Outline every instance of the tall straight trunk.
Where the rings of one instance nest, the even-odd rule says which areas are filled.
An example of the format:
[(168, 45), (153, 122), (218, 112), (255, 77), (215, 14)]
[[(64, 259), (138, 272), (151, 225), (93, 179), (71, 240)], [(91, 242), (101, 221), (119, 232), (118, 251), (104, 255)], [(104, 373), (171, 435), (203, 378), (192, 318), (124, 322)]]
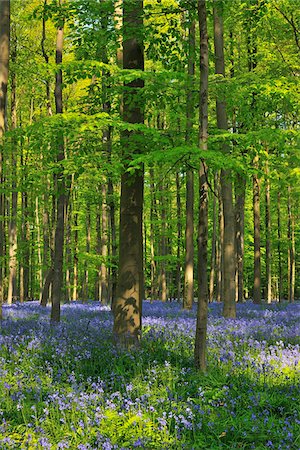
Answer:
[(167, 239), (166, 235), (167, 231), (167, 226), (166, 222), (167, 218), (166, 211), (166, 203), (165, 194), (167, 189), (160, 183), (160, 201), (161, 223), (161, 241), (160, 246), (161, 264), (160, 273), (161, 301), (166, 303), (167, 299), (167, 285), (166, 268), (167, 246)]
[[(16, 179), (17, 175), (15, 169), (17, 166), (17, 156), (16, 158), (17, 144), (16, 139), (12, 138), (11, 145), (11, 186), (12, 190), (11, 197), (11, 202), (9, 226), (9, 275), (8, 290), (7, 303), (10, 304), (17, 299), (17, 212), (18, 196)], [(16, 92), (16, 75), (15, 71), (11, 71), (11, 127), (13, 131), (17, 126), (17, 115)], [(15, 26), (11, 30), (11, 62), (16, 65), (17, 47), (17, 40)]]
[[(229, 318), (236, 318), (235, 287), (235, 252), (234, 213), (232, 187), (231, 175), (231, 171), (222, 169), (221, 172), (221, 186), (223, 206), (224, 222), (224, 240), (223, 253), (224, 281), (223, 304), (223, 316)], [(215, 0), (214, 5), (214, 37), (215, 59), (215, 73), (225, 77), (224, 44), (223, 37), (223, 24), (222, 11)], [(228, 124), (226, 106), (226, 101), (222, 98), (217, 98), (216, 104), (217, 122), (218, 129), (228, 130)], [(224, 154), (229, 152), (229, 146), (225, 144), (223, 147)]]
[[(213, 197), (213, 220), (212, 241), (212, 245), (210, 265), (209, 291), (209, 302), (213, 302), (214, 292), (215, 281), (216, 263), (216, 256), (217, 234), (217, 198), (215, 194)], [(217, 173), (216, 171), (214, 178), (214, 189), (215, 193), (217, 191), (218, 177)]]
[(39, 208), (39, 204), (38, 197), (36, 197), (35, 202), (35, 213), (37, 237), (37, 244), (38, 264), (38, 268), (39, 288), (39, 301), (41, 301), (43, 288), (43, 282), (42, 267), (42, 263), (41, 242), (41, 232), (40, 227)]
[(102, 201), (101, 214), (102, 218), (101, 222), (102, 226), (101, 239), (101, 283), (101, 304), (108, 304), (109, 300), (108, 279), (107, 261), (108, 257), (108, 228), (107, 193), (107, 186), (104, 184), (102, 184)]
[(245, 204), (246, 182), (246, 178), (243, 174), (237, 173), (236, 186), (235, 192), (236, 194), (235, 202), (236, 214), (236, 226), (235, 230), (236, 234), (236, 265), (237, 287), (237, 302), (244, 302), (244, 218)]
[(295, 229), (295, 224), (294, 215), (292, 209), (291, 191), (291, 187), (289, 184), (288, 189), (288, 231), (287, 235), (288, 241), (288, 302), (294, 302), (295, 284), (295, 232), (294, 227)]
[[(118, 341), (122, 341), (127, 343), (139, 341), (141, 333), (142, 295), (144, 290), (143, 269), (143, 245), (142, 232), (143, 200), (144, 168), (138, 168), (133, 173), (127, 172), (128, 159), (132, 153), (141, 152), (140, 143), (135, 139), (136, 133), (124, 132), (122, 138), (124, 146), (124, 158), (125, 170), (121, 178), (120, 220), (119, 265), (116, 299), (113, 303), (114, 323), (114, 333)], [(144, 62), (143, 45), (140, 39), (143, 23), (143, 0), (132, 1), (124, 0), (123, 5), (123, 69), (131, 69), (144, 70)], [(123, 97), (123, 120), (132, 123), (144, 123), (143, 111), (138, 101), (138, 92), (144, 85), (143, 80), (136, 79), (126, 85)]]
[[(49, 57), (45, 49), (46, 33), (46, 21), (44, 16), (43, 15), (42, 22), (42, 33), (41, 46), (42, 54), (44, 58), (46, 65), (50, 64), (49, 63)], [(50, 95), (50, 83), (48, 77), (46, 80), (46, 96), (47, 108), (47, 112), (49, 116), (52, 116), (52, 111)], [(44, 0), (44, 10), (46, 10), (47, 2), (47, 0)]]
[(72, 266), (72, 255), (71, 244), (72, 232), (71, 234), (72, 228), (71, 226), (72, 222), (72, 200), (71, 200), (68, 206), (65, 217), (66, 217), (66, 225), (65, 223), (66, 231), (66, 301), (70, 301), (71, 297), (71, 286)]
[(217, 302), (222, 302), (223, 288), (224, 277), (223, 274), (224, 270), (223, 269), (223, 262), (224, 232), (224, 223), (223, 204), (221, 196), (221, 189), (219, 181), (219, 176), (218, 181), (216, 192), (218, 193), (218, 236), (216, 256), (216, 267), (217, 271), (216, 282), (216, 294)]
[(282, 259), (281, 238), (281, 212), (280, 203), (281, 197), (280, 190), (278, 190), (277, 195), (277, 236), (278, 240), (277, 244), (278, 258), (278, 298), (279, 302), (281, 302), (283, 298), (283, 286), (282, 265)]
[[(7, 92), (9, 61), (10, 31), (10, 0), (2, 0), (0, 3), (0, 141), (1, 145), (6, 126), (6, 114)], [(5, 198), (3, 193), (0, 193), (0, 321), (2, 318), (2, 306), (4, 295), (4, 285), (3, 287), (4, 273), (5, 237), (5, 228), (3, 219), (5, 215), (4, 213), (5, 209)], [(1, 147), (0, 152), (0, 182), (3, 183), (3, 151)]]
[[(206, 162), (202, 160), (199, 171), (199, 211), (198, 234), (198, 301), (196, 330), (194, 354), (196, 368), (205, 373), (207, 367), (206, 356), (206, 343), (207, 327), (208, 305), (208, 289), (207, 266), (207, 251), (208, 229), (208, 198), (207, 167)], [(199, 125), (199, 146), (201, 150), (207, 151), (208, 127), (208, 40), (207, 25), (206, 0), (198, 0), (198, 11), (200, 35), (200, 72)]]
[[(74, 275), (73, 282), (73, 287), (72, 300), (77, 302), (78, 298), (78, 251), (79, 253), (78, 245), (78, 213), (75, 209), (74, 214), (74, 243), (73, 264), (73, 271)], [(75, 196), (74, 199), (76, 198)]]
[(86, 302), (88, 299), (88, 293), (89, 275), (88, 262), (87, 258), (88, 258), (90, 252), (91, 232), (91, 214), (90, 207), (88, 204), (86, 207), (86, 256), (84, 264), (83, 282), (82, 285), (82, 301)]
[(272, 299), (272, 289), (271, 266), (271, 216), (270, 193), (270, 185), (269, 172), (268, 161), (266, 161), (266, 174), (265, 197), (265, 202), (266, 206), (265, 215), (266, 242), (266, 297), (267, 303), (271, 303)]
[[(261, 259), (260, 236), (260, 181), (256, 172), (253, 176), (253, 204), (254, 226), (254, 276), (253, 295), (253, 299), (254, 303), (261, 303)], [(254, 161), (254, 167), (258, 169), (258, 156), (255, 156)]]
[(177, 221), (177, 253), (176, 276), (176, 286), (175, 297), (176, 297), (178, 301), (180, 301), (181, 295), (181, 241), (182, 235), (181, 216), (182, 212), (180, 211), (182, 210), (181, 206), (180, 183), (179, 173), (177, 171), (176, 174), (176, 199)]
[[(53, 273), (51, 319), (51, 323), (60, 322), (60, 304), (62, 299), (63, 277), (64, 234), (64, 219), (66, 198), (65, 191), (65, 183), (63, 171), (62, 162), (65, 158), (64, 149), (64, 140), (60, 130), (59, 130), (57, 138), (57, 161), (59, 168), (56, 178), (57, 194), (57, 213), (54, 245), (53, 266), (54, 275)], [(62, 80), (62, 69), (59, 68), (56, 73), (55, 96), (56, 114), (63, 114)], [(63, 40), (63, 24), (60, 24), (57, 29), (56, 48), (56, 63), (57, 65), (62, 63)], [(63, 0), (59, 0), (59, 4), (61, 5)]]
[(155, 252), (155, 245), (154, 247), (155, 239), (155, 225), (154, 221), (157, 220), (156, 200), (154, 184), (154, 172), (153, 168), (150, 168), (150, 194), (151, 198), (150, 215), (150, 242), (151, 264), (151, 301), (153, 301), (156, 294), (156, 273)]
[(110, 233), (110, 254), (111, 266), (109, 275), (110, 287), (111, 302), (112, 304), (116, 296), (117, 271), (117, 251), (116, 228), (115, 211), (114, 188), (113, 183), (111, 179), (109, 179), (107, 189), (108, 195), (107, 199), (108, 205), (108, 214)]
[[(194, 174), (192, 169), (188, 169), (186, 175), (186, 218), (185, 241), (186, 252), (185, 255), (185, 272), (183, 304), (184, 309), (191, 309), (193, 304), (194, 294)], [(195, 20), (190, 18), (188, 39), (189, 39), (188, 72), (187, 104), (186, 115), (187, 120), (186, 127), (186, 135), (185, 139), (187, 144), (192, 144), (192, 134), (194, 110), (193, 100), (194, 96), (193, 92), (194, 86), (195, 64)]]

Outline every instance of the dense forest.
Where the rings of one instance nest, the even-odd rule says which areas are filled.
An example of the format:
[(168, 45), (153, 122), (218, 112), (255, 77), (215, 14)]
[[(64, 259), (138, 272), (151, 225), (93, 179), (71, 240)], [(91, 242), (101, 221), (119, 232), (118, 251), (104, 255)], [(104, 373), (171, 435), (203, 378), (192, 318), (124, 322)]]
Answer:
[[(280, 314), (286, 308), (298, 318), (297, 301), (300, 297), (300, 226), (299, 193), (300, 171), (299, 130), (300, 94), (300, 27), (299, 0), (0, 0), (0, 317), (4, 335), (6, 323), (18, 311), (31, 311), (30, 317), (50, 317), (50, 335), (61, 332), (61, 308), (73, 308), (86, 329), (81, 332), (104, 344), (103, 330), (97, 336), (91, 329), (95, 314), (103, 312), (103, 329), (112, 328), (110, 339), (122, 347), (129, 360), (136, 351), (152, 354), (150, 343), (140, 343), (157, 328), (147, 318), (151, 310), (158, 321), (160, 307), (161, 316), (196, 318), (190, 325), (183, 352), (202, 375), (208, 371), (207, 360), (218, 353), (223, 345), (216, 317), (217, 312), (228, 333), (238, 333), (235, 323), (238, 311), (250, 321), (257, 311), (272, 311)], [(217, 443), (204, 444), (195, 431), (179, 446), (164, 435), (140, 444), (138, 439), (112, 438), (113, 444), (98, 443), (98, 448), (220, 448)], [(48, 447), (39, 441), (25, 447), (22, 432), (12, 445), (0, 439), (1, 448), (87, 448), (74, 438), (69, 447), (59, 446), (57, 436)], [(285, 442), (269, 445), (265, 436), (258, 447), (239, 436), (240, 447), (232, 437), (226, 448), (299, 448)], [(219, 341), (212, 350), (207, 324), (210, 310)], [(170, 323), (163, 328), (169, 339), (168, 326), (176, 333), (176, 325)], [(76, 329), (76, 320), (71, 313), (68, 320)], [(229, 435), (221, 426), (219, 438)], [(265, 329), (259, 338), (269, 336)]]

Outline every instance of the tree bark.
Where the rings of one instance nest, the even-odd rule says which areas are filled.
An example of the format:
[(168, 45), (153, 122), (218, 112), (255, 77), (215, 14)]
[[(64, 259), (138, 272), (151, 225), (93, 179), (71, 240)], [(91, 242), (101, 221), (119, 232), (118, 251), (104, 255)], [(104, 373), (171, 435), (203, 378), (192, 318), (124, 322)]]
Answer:
[(281, 197), (280, 190), (278, 190), (277, 195), (277, 234), (278, 242), (277, 240), (278, 261), (278, 298), (279, 302), (281, 302), (283, 298), (283, 285), (282, 264), (282, 259), (281, 238), (281, 216), (280, 201)]
[[(11, 197), (11, 202), (9, 226), (9, 275), (8, 290), (7, 303), (10, 304), (17, 299), (17, 224), (17, 206), (18, 202), (17, 181), (17, 175), (14, 170), (17, 166), (17, 160), (16, 156), (17, 144), (16, 139), (12, 138), (11, 145), (11, 186), (12, 190)], [(11, 126), (12, 130), (16, 129), (17, 125), (16, 85), (16, 75), (15, 71), (11, 71)], [(11, 27), (11, 43), (10, 48), (11, 52), (10, 55), (12, 64), (16, 64), (17, 48), (17, 40), (15, 27)]]
[[(236, 318), (235, 287), (235, 245), (234, 222), (234, 213), (232, 187), (231, 176), (231, 171), (222, 169), (221, 172), (221, 189), (223, 205), (224, 223), (224, 237), (223, 256), (224, 280), (223, 303), (223, 316), (229, 318)], [(224, 44), (223, 37), (223, 23), (222, 12), (216, 1), (214, 3), (214, 36), (215, 58), (215, 73), (225, 77)], [(218, 129), (228, 130), (228, 124), (226, 106), (225, 100), (219, 97), (216, 102), (217, 122)], [(229, 153), (229, 147), (225, 143), (223, 147), (223, 153)]]
[[(208, 229), (208, 198), (207, 167), (206, 162), (202, 160), (199, 171), (199, 212), (198, 235), (198, 298), (197, 317), (194, 355), (196, 368), (205, 373), (207, 367), (206, 356), (206, 343), (207, 327), (208, 305), (208, 290), (207, 267), (207, 251)], [(199, 146), (201, 150), (207, 151), (208, 127), (208, 41), (207, 25), (206, 0), (198, 0), (198, 11), (200, 35), (200, 95), (199, 102), (200, 106), (199, 115)]]
[(268, 161), (266, 161), (266, 174), (265, 197), (265, 202), (266, 206), (265, 213), (265, 218), (266, 240), (266, 299), (269, 305), (272, 301), (272, 289), (271, 266), (271, 257), (272, 259), (271, 252), (271, 216), (270, 193), (270, 185), (269, 172)]
[(108, 234), (107, 211), (107, 188), (105, 184), (103, 184), (101, 190), (102, 188), (102, 205), (101, 209), (102, 219), (101, 248), (101, 259), (102, 257), (101, 267), (100, 272), (101, 270), (101, 304), (108, 304), (109, 300), (108, 281), (107, 261), (108, 257)]
[[(217, 230), (217, 199), (215, 195), (213, 197), (213, 220), (212, 241), (212, 245), (210, 265), (210, 269), (209, 290), (209, 302), (213, 302), (214, 292), (215, 281), (216, 263), (216, 250), (217, 238), (216, 234)], [(214, 191), (217, 192), (218, 177), (217, 173), (215, 173), (214, 180)]]
[[(129, 345), (138, 341), (141, 335), (141, 325), (143, 282), (143, 249), (142, 228), (143, 206), (143, 189), (144, 179), (143, 168), (138, 168), (131, 174), (127, 169), (128, 159), (132, 153), (141, 152), (140, 145), (136, 138), (136, 134), (128, 132), (123, 132), (122, 141), (124, 148), (124, 172), (121, 178), (119, 263), (116, 298), (113, 303), (114, 325), (114, 333), (117, 341), (122, 342)], [(140, 32), (143, 26), (143, 0), (132, 1), (124, 0), (123, 7), (123, 68), (144, 70), (144, 64), (143, 45), (140, 39)], [(144, 85), (143, 80), (136, 79), (126, 85), (123, 97), (123, 120), (132, 123), (144, 123), (143, 111), (138, 101), (138, 92)]]
[[(257, 174), (253, 174), (253, 204), (254, 226), (254, 274), (253, 297), (253, 303), (261, 303), (261, 259), (260, 236), (260, 181)], [(253, 163), (255, 168), (258, 168), (258, 156), (255, 156)]]
[[(62, 162), (65, 158), (64, 149), (64, 141), (62, 131), (58, 129), (57, 144), (58, 148), (57, 161), (59, 167), (59, 171), (56, 178), (57, 186), (57, 215), (54, 245), (53, 268), (54, 273), (52, 287), (53, 291), (52, 295), (51, 322), (55, 323), (60, 321), (60, 304), (62, 299), (63, 277), (63, 265), (64, 243), (64, 221), (66, 199), (65, 190), (65, 183), (63, 171)], [(56, 75), (55, 96), (56, 114), (63, 114), (62, 80), (62, 69), (58, 68)], [(56, 48), (56, 64), (62, 64), (63, 39), (63, 24), (60, 24), (57, 29)], [(58, 4), (62, 5), (62, 0), (60, 0)]]
[(288, 231), (287, 235), (288, 241), (288, 302), (294, 302), (295, 284), (295, 244), (294, 215), (292, 210), (291, 187), (289, 184), (288, 189)]
[[(0, 142), (1, 144), (6, 127), (6, 114), (7, 92), (9, 62), (10, 32), (10, 0), (2, 0), (0, 3)], [(5, 238), (4, 216), (5, 204), (5, 199), (4, 194), (0, 193), (0, 216), (1, 214), (0, 223), (0, 321), (2, 318), (2, 306), (4, 295), (4, 288), (3, 284), (4, 272)], [(3, 183), (3, 151), (1, 147), (0, 154), (0, 182)]]
[(244, 220), (245, 204), (246, 182), (246, 178), (244, 174), (237, 173), (237, 175), (235, 192), (236, 196), (235, 200), (236, 214), (236, 230), (235, 228), (236, 236), (236, 261), (237, 283), (237, 302), (244, 302)]
[(177, 253), (176, 276), (176, 285), (175, 298), (176, 296), (178, 302), (180, 301), (181, 295), (181, 242), (182, 236), (181, 213), (182, 215), (181, 209), (182, 211), (181, 205), (180, 182), (179, 172), (176, 172), (176, 199), (177, 221)]
[[(193, 305), (194, 295), (194, 174), (192, 169), (188, 169), (186, 175), (186, 218), (185, 241), (186, 252), (185, 257), (184, 298), (183, 305), (184, 309), (191, 309)], [(190, 18), (188, 40), (189, 38), (188, 70), (187, 106), (186, 113), (187, 122), (186, 125), (186, 136), (185, 138), (187, 146), (192, 144), (192, 134), (194, 110), (193, 100), (194, 96), (193, 93), (195, 69), (195, 20)]]

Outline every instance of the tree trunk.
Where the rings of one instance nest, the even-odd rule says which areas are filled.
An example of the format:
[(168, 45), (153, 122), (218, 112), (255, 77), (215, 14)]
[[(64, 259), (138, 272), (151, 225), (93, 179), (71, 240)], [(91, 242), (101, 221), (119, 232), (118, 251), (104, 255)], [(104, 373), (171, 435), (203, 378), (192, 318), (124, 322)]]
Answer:
[(42, 263), (41, 244), (40, 228), (39, 209), (39, 204), (38, 197), (36, 197), (35, 202), (35, 216), (36, 220), (37, 240), (37, 244), (38, 264), (38, 268), (39, 288), (39, 301), (41, 302), (43, 287)]
[(107, 188), (105, 184), (103, 184), (101, 190), (102, 188), (102, 206), (101, 210), (102, 216), (102, 222), (101, 245), (101, 261), (102, 259), (101, 266), (101, 295), (100, 299), (102, 304), (108, 304), (109, 300), (108, 281), (107, 261), (108, 257), (108, 235), (107, 212)]
[[(62, 297), (63, 279), (63, 265), (64, 243), (64, 220), (66, 196), (65, 193), (65, 183), (63, 171), (62, 162), (65, 158), (64, 151), (64, 139), (61, 131), (59, 129), (57, 139), (57, 148), (58, 146), (57, 162), (59, 166), (59, 171), (56, 178), (57, 186), (57, 218), (56, 223), (54, 247), (53, 268), (54, 272), (52, 289), (53, 291), (52, 296), (51, 323), (60, 322), (60, 305)], [(58, 68), (56, 75), (55, 96), (56, 114), (63, 114), (62, 82), (62, 69)], [(56, 64), (62, 64), (63, 39), (63, 23), (57, 28), (56, 51)], [(63, 2), (60, 0), (60, 4)]]
[(167, 246), (167, 239), (166, 235), (167, 231), (166, 229), (167, 224), (166, 223), (167, 219), (166, 212), (166, 203), (165, 194), (167, 189), (165, 189), (161, 182), (159, 186), (160, 194), (160, 199), (161, 225), (161, 241), (160, 245), (161, 265), (160, 274), (161, 296), (161, 301), (166, 303), (167, 299), (167, 287), (166, 268)]
[(88, 301), (88, 290), (89, 278), (88, 259), (90, 251), (91, 233), (91, 217), (90, 206), (86, 204), (86, 255), (84, 265), (84, 270), (82, 288), (82, 301), (84, 302)]
[[(199, 212), (198, 235), (198, 301), (196, 330), (194, 354), (196, 368), (205, 372), (207, 367), (206, 356), (206, 343), (207, 327), (208, 305), (208, 290), (207, 267), (207, 251), (208, 229), (208, 199), (207, 168), (206, 163), (202, 159), (199, 172)], [(200, 35), (200, 86), (199, 137), (199, 146), (201, 150), (207, 151), (208, 127), (208, 40), (206, 12), (206, 0), (198, 0), (198, 11)]]
[[(7, 92), (9, 61), (10, 31), (10, 0), (2, 0), (0, 3), (0, 141), (1, 145), (6, 126), (6, 114)], [(4, 276), (5, 234), (4, 220), (5, 200), (4, 194), (0, 193), (0, 216), (1, 214), (0, 223), (0, 321), (2, 318), (2, 306), (4, 294), (3, 280)], [(0, 182), (3, 183), (3, 151), (1, 147), (0, 154)]]
[[(185, 242), (186, 251), (185, 258), (184, 300), (183, 305), (184, 309), (191, 309), (193, 304), (194, 294), (194, 174), (192, 169), (188, 169), (186, 175), (186, 219)], [(193, 92), (194, 86), (195, 64), (195, 20), (190, 18), (189, 29), (189, 44), (188, 67), (187, 107), (186, 112), (187, 123), (186, 124), (186, 145), (192, 145), (192, 132), (193, 126), (194, 106), (193, 102), (194, 96)]]
[(266, 240), (266, 300), (269, 305), (272, 301), (272, 289), (271, 266), (271, 216), (270, 193), (270, 185), (269, 172), (268, 161), (266, 161), (266, 174), (265, 197), (265, 201), (266, 205), (265, 216)]
[(218, 183), (216, 192), (218, 193), (218, 229), (219, 229), (217, 246), (216, 257), (217, 278), (216, 289), (216, 294), (217, 302), (222, 302), (224, 276), (223, 275), (224, 270), (223, 269), (223, 258), (224, 236), (224, 223), (223, 204), (221, 196), (221, 189), (219, 181)]
[[(119, 263), (118, 279), (116, 297), (113, 303), (114, 323), (114, 332), (116, 339), (129, 345), (138, 341), (141, 335), (142, 294), (144, 290), (143, 285), (143, 249), (142, 228), (143, 206), (143, 189), (144, 179), (143, 168), (138, 168), (132, 173), (127, 170), (128, 160), (131, 154), (141, 152), (139, 141), (135, 139), (136, 133), (124, 132), (122, 136), (124, 155), (124, 172), (121, 178)], [(124, 0), (123, 7), (123, 68), (144, 70), (143, 44), (140, 40), (140, 35), (143, 25), (143, 0), (132, 1)], [(144, 86), (143, 80), (136, 79), (126, 85), (123, 97), (123, 120), (132, 123), (144, 123), (143, 112), (138, 102), (137, 96), (138, 90)]]
[(244, 216), (245, 204), (246, 182), (246, 177), (242, 174), (238, 173), (236, 181), (236, 196), (235, 200), (236, 214), (236, 230), (235, 228), (236, 236), (236, 261), (237, 283), (237, 302), (244, 302)]
[[(212, 242), (212, 246), (211, 255), (210, 268), (209, 291), (209, 302), (213, 302), (214, 292), (216, 265), (216, 248), (217, 238), (216, 234), (217, 230), (217, 215), (216, 210), (217, 202), (217, 198), (214, 194), (213, 199), (213, 219)], [(215, 193), (217, 191), (218, 177), (217, 173), (215, 173), (214, 180), (214, 189)]]
[(280, 190), (278, 190), (277, 195), (277, 235), (278, 241), (277, 245), (278, 257), (278, 298), (279, 302), (281, 302), (283, 298), (283, 286), (282, 265), (282, 260), (281, 239), (281, 221), (280, 200), (281, 196), (280, 194)]
[[(12, 189), (9, 228), (9, 275), (8, 290), (7, 303), (10, 304), (17, 299), (17, 208), (18, 198), (17, 185), (16, 181), (17, 177), (15, 170), (17, 163), (16, 153), (17, 149), (17, 143), (15, 138), (12, 138), (11, 157), (11, 185)], [(11, 128), (14, 130), (17, 126), (16, 92), (16, 75), (14, 70), (11, 74)], [(11, 60), (13, 64), (16, 64), (17, 44), (16, 31), (14, 26), (11, 30)]]
[(288, 232), (287, 236), (288, 240), (288, 302), (294, 302), (295, 282), (295, 243), (294, 220), (294, 215), (292, 209), (291, 190), (291, 186), (288, 186)]
[(179, 174), (180, 173), (176, 172), (176, 200), (177, 222), (177, 252), (176, 275), (175, 298), (177, 298), (177, 301), (180, 302), (181, 294), (181, 241), (182, 235), (181, 216), (182, 212), (181, 211), (181, 204), (180, 185), (180, 181)]
[(150, 194), (151, 198), (150, 215), (150, 242), (151, 264), (151, 301), (153, 301), (155, 296), (157, 293), (155, 286), (156, 286), (156, 272), (155, 253), (155, 249), (154, 245), (155, 239), (155, 225), (154, 221), (157, 220), (156, 201), (154, 186), (154, 172), (153, 168), (150, 168)]
[[(236, 318), (235, 287), (235, 245), (234, 222), (234, 214), (232, 188), (231, 175), (231, 171), (222, 169), (221, 172), (221, 186), (223, 206), (224, 222), (224, 240), (223, 253), (224, 281), (223, 304), (223, 316), (229, 318)], [(215, 58), (215, 73), (220, 74), (225, 77), (224, 45), (223, 38), (223, 24), (222, 13), (215, 0), (214, 5), (214, 36)], [(225, 100), (221, 98), (217, 98), (216, 104), (217, 120), (217, 125), (219, 129), (228, 130), (228, 124), (226, 106)], [(223, 147), (224, 154), (229, 152), (229, 147), (225, 144)]]
[(77, 211), (74, 211), (74, 243), (73, 264), (74, 266), (73, 271), (74, 269), (73, 287), (72, 300), (77, 302), (78, 298), (78, 251), (79, 253), (78, 246), (78, 215)]
[[(256, 173), (253, 177), (253, 203), (254, 225), (254, 274), (253, 297), (253, 303), (261, 303), (261, 261), (260, 238), (260, 181)], [(258, 156), (255, 156), (253, 163), (255, 168), (258, 168)]]

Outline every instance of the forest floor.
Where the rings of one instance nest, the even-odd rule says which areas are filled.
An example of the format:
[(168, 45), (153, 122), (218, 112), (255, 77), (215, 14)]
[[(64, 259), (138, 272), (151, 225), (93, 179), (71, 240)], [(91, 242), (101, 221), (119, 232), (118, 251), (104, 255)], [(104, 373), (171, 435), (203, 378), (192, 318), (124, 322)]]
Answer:
[(101, 307), (95, 302), (85, 304), (75, 303), (62, 306), (62, 322), (56, 327), (49, 326), (49, 308), (44, 309), (36, 302), (4, 306), (4, 320), (1, 325), (0, 342), (0, 449), (52, 449), (90, 450), (95, 449), (248, 449), (300, 449), (300, 304), (254, 305), (250, 303), (237, 305), (237, 320), (227, 320), (221, 317), (222, 304), (210, 305), (208, 333), (208, 355), (209, 371), (207, 375), (198, 374), (193, 368), (193, 350), (196, 311), (183, 311), (177, 303), (145, 302), (143, 314), (143, 337), (141, 347), (130, 352), (114, 348), (112, 341), (112, 316), (108, 307)]

